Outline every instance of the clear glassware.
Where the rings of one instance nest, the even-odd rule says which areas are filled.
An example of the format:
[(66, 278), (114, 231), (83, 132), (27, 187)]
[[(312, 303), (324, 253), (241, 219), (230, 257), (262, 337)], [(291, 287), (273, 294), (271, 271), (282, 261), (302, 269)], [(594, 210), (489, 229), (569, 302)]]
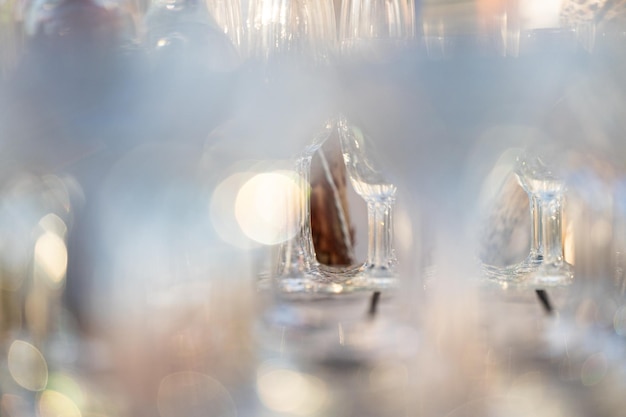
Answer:
[(525, 259), (516, 264), (502, 267), (486, 264), (483, 265), (483, 271), (488, 278), (503, 282), (517, 282), (522, 279), (527, 275), (537, 270), (543, 259), (543, 253), (541, 229), (541, 222), (542, 216), (540, 203), (536, 195), (532, 193), (521, 169), (524, 162), (518, 157), (516, 162), (518, 163), (515, 174), (520, 184), (528, 196), (530, 215), (531, 220), (530, 223), (530, 246), (529, 253)]
[(285, 293), (299, 293), (303, 292), (318, 293), (340, 293), (344, 291), (343, 285), (335, 281), (332, 273), (322, 268), (316, 257), (311, 230), (310, 201), (310, 175), (312, 158), (315, 153), (330, 136), (335, 128), (335, 121), (328, 121), (322, 131), (317, 134), (303, 152), (296, 159), (295, 168), (298, 184), (298, 196), (288, 200), (297, 206), (287, 211), (298, 216), (297, 221), (288, 223), (297, 225), (298, 229), (288, 241), (283, 244), (280, 250), (280, 257), (277, 270), (274, 277), (278, 290)]
[(540, 225), (541, 244), (543, 259), (537, 270), (531, 274), (529, 283), (534, 286), (556, 286), (570, 284), (573, 278), (573, 267), (565, 260), (564, 255), (562, 221), (565, 187), (565, 181), (552, 171), (540, 157), (526, 156), (521, 163), (521, 173), (520, 177), (532, 194), (538, 201), (537, 215), (540, 215)]
[(266, 63), (270, 63), (276, 60), (295, 59), (306, 62), (325, 63), (329, 58), (334, 48), (336, 40), (336, 21), (333, 1), (325, 0), (310, 2), (303, 0), (250, 0), (249, 4), (247, 22), (247, 49), (249, 57)]
[(343, 54), (371, 60), (387, 59), (392, 54), (397, 53), (396, 47), (408, 46), (415, 36), (415, 9), (414, 2), (410, 0), (342, 0), (339, 29), (339, 36), (341, 44), (341, 50)]
[(522, 188), (528, 193), (531, 218), (531, 239), (530, 252), (526, 258), (518, 264), (501, 268), (485, 265), (484, 270), (487, 277), (505, 282), (510, 282), (524, 286), (541, 287), (549, 287), (567, 285), (571, 283), (573, 278), (573, 266), (565, 260), (563, 241), (562, 219), (565, 189), (565, 181), (552, 169), (548, 167), (549, 162), (544, 161), (545, 158), (528, 153), (524, 153), (517, 158), (516, 174)]
[[(366, 201), (368, 216), (368, 249), (366, 261), (360, 266), (346, 270), (339, 273), (346, 279), (342, 285), (353, 290), (375, 290), (395, 287), (397, 280), (395, 268), (396, 260), (392, 245), (393, 235), (393, 207), (395, 202), (396, 186), (389, 181), (377, 160), (377, 153), (372, 147), (371, 138), (365, 136), (361, 128), (350, 121), (344, 115), (338, 115), (338, 129), (344, 161), (352, 187), (359, 196)], [(339, 23), (340, 61), (349, 65), (344, 67), (349, 78), (380, 66), (391, 69), (390, 65), (408, 49), (415, 38), (415, 6), (412, 0), (397, 0), (389, 1), (343, 0), (341, 4), (341, 13)], [(348, 108), (346, 112), (351, 114), (353, 109)]]
[(344, 161), (351, 184), (356, 193), (367, 203), (368, 219), (368, 245), (367, 258), (364, 264), (354, 270), (343, 272), (351, 277), (347, 285), (361, 289), (382, 289), (395, 286), (397, 277), (395, 269), (397, 261), (392, 244), (393, 240), (393, 211), (396, 195), (396, 187), (385, 175), (376, 159), (376, 153), (370, 140), (359, 127), (342, 117), (338, 124), (341, 145)]
[[(270, 100), (274, 102), (287, 99), (283, 94), (289, 95), (292, 102), (294, 84), (320, 79), (319, 73), (327, 74), (329, 60), (336, 43), (336, 22), (333, 2), (328, 0), (313, 2), (298, 0), (281, 1), (271, 0), (250, 0), (247, 19), (247, 57), (259, 66), (262, 79), (260, 89), (251, 88), (255, 93), (259, 93), (264, 102)], [(310, 174), (313, 155), (334, 131), (335, 121), (329, 120), (324, 123), (323, 128), (303, 145), (303, 149), (295, 152), (294, 169), (297, 176), (299, 195), (289, 201), (298, 206), (290, 208), (289, 212), (299, 217), (293, 222), (298, 228), (290, 239), (281, 246), (276, 270), (269, 277), (278, 293), (338, 293), (343, 291), (342, 286), (333, 280), (331, 274), (321, 269), (316, 257), (311, 232), (310, 205)], [(319, 99), (316, 92), (311, 92), (309, 86), (304, 86), (305, 91), (300, 93), (310, 98), (309, 114), (313, 116), (302, 119), (303, 114), (294, 114), (292, 108), (284, 108), (284, 113), (276, 121), (277, 115), (274, 111), (263, 116), (263, 124), (274, 121), (279, 124), (275, 131), (289, 132), (293, 136), (293, 131), (304, 132), (302, 126), (311, 124), (319, 113), (330, 114), (327, 108), (315, 104)], [(293, 149), (293, 143), (283, 145), (284, 150)], [(284, 127), (295, 125), (298, 120), (303, 122), (289, 130)], [(298, 138), (286, 138), (294, 142)], [(325, 86), (327, 78), (323, 78)], [(263, 278), (262, 283), (268, 282)]]
[(208, 10), (223, 31), (231, 40), (236, 49), (242, 54), (244, 46), (244, 27), (242, 19), (241, 2), (239, 1), (223, 0), (207, 0)]

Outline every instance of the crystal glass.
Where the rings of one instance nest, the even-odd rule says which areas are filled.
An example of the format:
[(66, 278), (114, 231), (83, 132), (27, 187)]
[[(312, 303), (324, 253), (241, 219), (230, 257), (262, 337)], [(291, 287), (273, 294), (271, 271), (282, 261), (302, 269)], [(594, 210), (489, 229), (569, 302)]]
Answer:
[(336, 22), (333, 2), (329, 0), (323, 0), (312, 2), (301, 0), (250, 0), (249, 5), (247, 23), (248, 56), (253, 59), (260, 60), (267, 63), (276, 60), (293, 60), (318, 63), (327, 61), (334, 48), (336, 40)]
[(376, 161), (377, 155), (370, 138), (366, 136), (360, 128), (342, 117), (339, 122), (340, 141), (344, 160), (350, 182), (356, 193), (367, 203), (368, 219), (368, 246), (367, 259), (361, 267), (343, 273), (351, 276), (349, 284), (355, 288), (370, 289), (393, 287), (396, 281), (395, 265), (396, 259), (392, 245), (393, 237), (393, 211), (396, 195), (396, 187), (385, 175), (380, 163)]
[(341, 50), (343, 54), (371, 60), (382, 60), (397, 52), (396, 48), (408, 46), (415, 36), (415, 8), (413, 0), (343, 0), (341, 6), (340, 30), (339, 37), (341, 44)]
[(531, 236), (530, 252), (524, 260), (517, 264), (501, 268), (490, 266), (484, 268), (487, 277), (501, 281), (519, 284), (524, 286), (543, 287), (561, 286), (571, 284), (573, 277), (573, 267), (565, 260), (563, 241), (563, 208), (565, 193), (565, 180), (553, 169), (549, 167), (550, 162), (559, 163), (556, 159), (552, 161), (548, 158), (527, 152), (518, 156), (516, 164), (516, 175), (521, 186), (528, 193), (531, 218)]
[(554, 286), (570, 284), (573, 278), (573, 267), (564, 258), (563, 235), (563, 208), (565, 193), (565, 181), (549, 167), (550, 161), (545, 162), (539, 157), (527, 156), (521, 161), (520, 176), (521, 182), (537, 200), (538, 204), (537, 216), (539, 216), (541, 243), (543, 258), (539, 268), (530, 277), (532, 285), (541, 286)]
[(242, 19), (241, 1), (223, 0), (207, 0), (208, 9), (210, 13), (226, 35), (230, 38), (233, 44), (240, 53), (243, 54), (244, 42), (244, 27)]
[[(342, 112), (350, 117), (338, 115), (338, 129), (345, 166), (353, 189), (367, 204), (368, 222), (368, 245), (367, 258), (362, 265), (340, 272), (346, 279), (343, 285), (354, 290), (368, 290), (393, 288), (397, 281), (395, 269), (396, 259), (392, 246), (393, 234), (393, 210), (396, 194), (396, 185), (390, 182), (387, 171), (380, 161), (380, 154), (375, 148), (373, 139), (353, 120), (362, 119), (362, 103), (354, 104), (354, 97), (362, 94), (361, 89), (347, 90)], [(415, 39), (415, 2), (408, 0), (395, 0), (391, 1), (343, 0), (341, 4), (341, 13), (339, 23), (340, 61), (345, 83), (349, 85), (356, 80), (367, 85), (384, 73), (393, 74), (393, 65), (410, 47)], [(387, 78), (379, 81), (395, 83)], [(381, 137), (376, 137), (379, 146)]]
[(523, 160), (518, 156), (515, 174), (519, 183), (522, 187), (528, 196), (530, 215), (530, 248), (529, 253), (525, 259), (516, 264), (502, 267), (487, 264), (483, 265), (483, 270), (487, 277), (504, 282), (516, 282), (523, 279), (527, 275), (537, 270), (543, 259), (543, 251), (541, 235), (541, 205), (536, 195), (532, 193), (528, 186), (523, 169)]
[[(271, 0), (250, 0), (247, 21), (247, 56), (253, 64), (260, 66), (261, 88), (254, 86), (249, 89), (266, 101), (277, 103), (287, 100), (293, 104), (283, 109), (284, 114), (277, 114), (274, 107), (267, 107), (271, 111), (266, 114), (265, 110), (255, 111), (254, 117), (262, 125), (276, 123), (275, 135), (291, 135), (284, 139), (291, 142), (277, 145), (283, 153), (292, 152), (295, 143), (303, 147), (290, 155), (294, 160), (294, 169), (297, 178), (299, 194), (289, 201), (297, 206), (289, 208), (288, 213), (294, 213), (298, 217), (294, 223), (298, 226), (293, 238), (281, 245), (277, 267), (270, 277), (279, 293), (342, 293), (342, 286), (332, 281), (331, 275), (321, 269), (316, 257), (311, 232), (310, 205), (310, 172), (313, 155), (334, 131), (335, 122), (329, 119), (319, 124), (321, 128), (319, 132), (310, 134), (303, 143), (300, 138), (307, 136), (302, 126), (311, 126), (315, 124), (312, 120), (322, 113), (332, 114), (323, 104), (317, 109), (318, 97), (308, 86), (300, 87), (295, 85), (323, 79), (323, 85), (327, 84), (328, 64), (336, 43), (336, 24), (333, 2), (328, 0), (313, 2), (298, 0), (281, 1)], [(307, 116), (293, 112), (298, 103), (293, 101), (294, 87), (299, 94), (309, 97)]]
[(310, 174), (312, 158), (314, 154), (333, 132), (335, 128), (335, 121), (328, 121), (321, 132), (314, 136), (311, 142), (296, 159), (295, 170), (299, 187), (297, 187), (299, 195), (288, 200), (297, 206), (291, 208), (287, 212), (297, 214), (297, 222), (289, 222), (297, 225), (298, 229), (293, 233), (294, 237), (283, 244), (280, 250), (280, 257), (275, 278), (278, 290), (285, 293), (339, 293), (344, 290), (343, 286), (334, 280), (333, 274), (322, 268), (316, 257), (311, 230), (310, 201)]

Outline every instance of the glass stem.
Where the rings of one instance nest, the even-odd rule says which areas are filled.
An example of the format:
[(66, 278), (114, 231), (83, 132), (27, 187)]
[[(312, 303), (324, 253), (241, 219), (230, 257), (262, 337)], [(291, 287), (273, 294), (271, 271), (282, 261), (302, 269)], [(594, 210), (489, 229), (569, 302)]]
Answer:
[(562, 195), (558, 193), (544, 195), (539, 199), (541, 216), (541, 239), (543, 247), (543, 264), (549, 268), (558, 268), (563, 265), (564, 258), (564, 254), (562, 238)]
[(303, 251), (304, 258), (307, 268), (317, 264), (316, 254), (313, 243), (311, 227), (310, 204), (310, 175), (312, 159), (312, 155), (308, 154), (297, 159), (296, 170), (299, 180), (300, 197), (299, 224), (299, 231), (297, 236)]
[(529, 203), (531, 219), (531, 226), (530, 235), (531, 239), (530, 258), (534, 260), (540, 260), (543, 256), (543, 251), (541, 227), (541, 205), (540, 205), (537, 197), (529, 194)]
[(392, 213), (393, 199), (382, 201), (368, 201), (368, 227), (369, 231), (368, 250), (367, 266), (378, 268), (386, 268), (390, 267), (393, 261), (392, 238)]

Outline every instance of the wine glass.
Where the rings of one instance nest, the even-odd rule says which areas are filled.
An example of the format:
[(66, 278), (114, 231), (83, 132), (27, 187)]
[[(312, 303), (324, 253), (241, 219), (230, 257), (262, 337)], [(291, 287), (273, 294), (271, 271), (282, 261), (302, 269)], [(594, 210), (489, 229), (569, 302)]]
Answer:
[(527, 194), (528, 198), (530, 214), (530, 248), (529, 253), (525, 259), (515, 264), (502, 267), (488, 264), (483, 264), (483, 271), (487, 277), (504, 282), (516, 282), (520, 280), (537, 269), (543, 260), (543, 251), (541, 235), (541, 206), (537, 197), (529, 188), (523, 170), (523, 160), (518, 156), (516, 159), (515, 174), (519, 184)]
[[(330, 275), (320, 268), (315, 253), (311, 232), (310, 205), (310, 174), (313, 155), (334, 131), (334, 122), (321, 114), (329, 114), (327, 98), (318, 95), (327, 91), (329, 62), (336, 40), (336, 24), (333, 2), (328, 0), (313, 2), (298, 0), (281, 1), (271, 0), (250, 0), (247, 21), (247, 55), (251, 62), (259, 66), (261, 78), (259, 82), (260, 87), (253, 85), (249, 90), (258, 95), (252, 101), (259, 100), (260, 110), (255, 108), (253, 118), (258, 120), (259, 125), (274, 125), (275, 135), (285, 135), (292, 143), (280, 145), (282, 152), (292, 152), (293, 146), (305, 133), (303, 127), (318, 124), (315, 120), (324, 120), (319, 131), (308, 138), (300, 150), (291, 153), (298, 184), (298, 195), (288, 201), (295, 206), (289, 208), (288, 212), (297, 215), (295, 236), (282, 244), (279, 250), (279, 258), (274, 272), (268, 276), (262, 276), (261, 284), (272, 282), (279, 293), (337, 293), (342, 291), (342, 287), (331, 279)], [(307, 97), (307, 102), (294, 101), (294, 87), (298, 96)], [(278, 113), (276, 106), (267, 106), (267, 102), (278, 103)], [(285, 101), (291, 104), (286, 107), (279, 104)], [(319, 87), (318, 91), (312, 91), (311, 85)]]
[(248, 57), (268, 63), (293, 59), (303, 62), (323, 63), (327, 62), (334, 48), (336, 40), (336, 22), (333, 2), (329, 0), (322, 0), (314, 2), (309, 2), (302, 0), (250, 0), (249, 4), (247, 24), (248, 35), (247, 40)]
[(565, 193), (565, 179), (549, 166), (548, 160), (556, 165), (558, 161), (556, 157), (552, 159), (543, 155), (533, 154), (527, 151), (519, 155), (516, 162), (516, 175), (521, 186), (528, 193), (531, 217), (531, 239), (530, 252), (524, 260), (517, 264), (501, 268), (485, 265), (484, 270), (487, 277), (501, 281), (515, 283), (523, 286), (540, 287), (550, 287), (568, 285), (573, 281), (573, 266), (565, 260), (564, 254), (562, 222), (563, 208)]
[(339, 27), (339, 36), (341, 44), (341, 52), (345, 55), (376, 61), (389, 59), (400, 48), (408, 46), (415, 36), (415, 8), (413, 0), (376, 0), (372, 1), (366, 0), (343, 0), (341, 6), (341, 15)]
[(356, 193), (367, 202), (368, 222), (368, 247), (367, 258), (363, 265), (355, 269), (344, 273), (351, 276), (349, 284), (355, 288), (368, 289), (378, 289), (393, 287), (396, 282), (396, 273), (395, 268), (397, 260), (392, 246), (393, 236), (393, 211), (396, 195), (396, 187), (385, 175), (376, 159), (376, 152), (371, 141), (360, 128), (342, 116), (338, 124), (341, 145), (344, 161), (351, 184)]
[[(344, 116), (338, 115), (338, 128), (343, 158), (352, 187), (360, 197), (367, 201), (368, 215), (368, 250), (367, 259), (363, 265), (340, 272), (346, 279), (343, 285), (354, 290), (383, 289), (395, 286), (396, 280), (395, 264), (396, 260), (392, 245), (392, 214), (395, 201), (396, 186), (388, 180), (376, 158), (376, 152), (372, 147), (371, 139), (365, 135), (361, 128)], [(415, 13), (414, 2), (409, 0), (380, 1), (344, 0), (341, 4), (341, 14), (339, 24), (339, 37), (342, 63), (347, 63), (345, 76), (351, 79), (364, 71), (375, 70), (381, 66), (392, 71), (391, 64), (410, 46), (415, 36)], [(351, 97), (359, 92), (347, 92), (347, 107), (350, 107)], [(354, 113), (351, 107), (347, 112)], [(371, 82), (369, 78), (364, 82)]]
[(565, 182), (563, 178), (547, 165), (540, 156), (525, 155), (521, 157), (520, 168), (520, 178), (524, 188), (527, 188), (537, 201), (538, 205), (537, 213), (539, 217), (542, 259), (539, 267), (531, 276), (531, 284), (535, 286), (556, 286), (570, 284), (573, 278), (573, 267), (564, 258), (563, 236), (562, 229), (562, 219), (565, 190)]
[(240, 1), (220, 0), (207, 0), (208, 9), (218, 25), (222, 28), (223, 32), (229, 37), (241, 56), (244, 46), (244, 29), (241, 12), (241, 5)]
[(297, 206), (291, 208), (287, 213), (295, 213), (297, 217), (297, 222), (289, 222), (297, 225), (298, 229), (292, 238), (283, 244), (280, 250), (280, 257), (277, 270), (274, 278), (280, 291), (286, 293), (299, 293), (303, 292), (318, 293), (340, 293), (344, 291), (343, 285), (333, 279), (333, 275), (330, 271), (323, 269), (317, 259), (313, 242), (311, 227), (310, 204), (310, 194), (308, 190), (310, 186), (310, 176), (312, 157), (322, 145), (332, 134), (335, 127), (335, 122), (329, 119), (321, 131), (317, 134), (296, 159), (295, 168), (298, 184), (298, 195), (288, 200)]

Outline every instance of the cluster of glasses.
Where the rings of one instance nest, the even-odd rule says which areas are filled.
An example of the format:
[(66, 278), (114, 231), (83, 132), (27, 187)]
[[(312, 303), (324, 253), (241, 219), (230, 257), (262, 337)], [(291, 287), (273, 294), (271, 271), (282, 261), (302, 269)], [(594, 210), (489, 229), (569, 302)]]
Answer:
[(317, 260), (311, 232), (310, 199), (308, 192), (301, 193), (301, 197), (293, 200), (298, 206), (293, 212), (298, 214), (298, 229), (295, 234), (281, 249), (277, 272), (272, 278), (282, 292), (289, 293), (304, 292), (334, 294), (362, 290), (378, 290), (394, 288), (396, 284), (396, 257), (392, 246), (393, 234), (392, 216), (395, 199), (396, 187), (385, 176), (378, 163), (374, 159), (376, 155), (371, 142), (358, 127), (352, 124), (344, 117), (327, 122), (326, 128), (297, 160), (296, 169), (302, 190), (309, 188), (310, 167), (313, 154), (334, 132), (339, 134), (344, 163), (352, 186), (357, 194), (367, 203), (368, 219), (368, 249), (366, 261), (361, 266), (343, 268), (331, 267), (322, 264)]
[[(582, 363), (581, 382), (591, 385), (609, 375), (613, 364), (623, 362), (624, 349), (612, 350), (626, 333), (623, 254), (626, 247), (626, 192), (583, 163), (578, 178), (565, 159), (570, 153), (529, 146), (518, 153), (513, 172), (529, 200), (531, 249), (522, 261), (504, 267), (479, 263), (480, 282), (489, 290), (516, 287), (535, 301), (532, 289), (579, 286), (580, 299), (572, 298), (559, 324), (586, 318), (601, 325), (606, 340), (589, 346), (589, 332), (538, 333), (531, 307), (520, 314), (534, 329), (516, 333), (520, 324), (503, 318), (510, 310), (503, 299), (480, 301), (464, 268), (475, 260), (474, 247), (463, 240), (472, 201), (458, 197), (465, 180), (459, 178), (460, 167), (476, 145), (464, 135), (477, 127), (463, 118), (474, 97), (447, 87), (433, 94), (445, 106), (455, 107), (454, 94), (468, 100), (440, 120), (462, 119), (450, 142), (421, 137), (423, 155), (402, 155), (412, 138), (383, 138), (347, 105), (329, 109), (318, 129), (301, 144), (294, 138), (258, 145), (290, 149), (289, 166), (297, 183), (287, 201), (288, 240), (270, 243), (278, 253), (272, 271), (257, 280), (272, 305), (261, 313), (251, 312), (257, 293), (235, 278), (251, 278), (240, 253), (203, 246), (209, 226), (187, 236), (177, 222), (170, 225), (181, 242), (191, 236), (192, 257), (185, 247), (176, 253), (175, 267), (185, 272), (157, 271), (161, 264), (148, 257), (141, 263), (129, 256), (124, 274), (114, 277), (129, 300), (139, 311), (149, 297), (157, 314), (140, 311), (129, 320), (126, 310), (98, 293), (104, 311), (113, 310), (117, 342), (123, 381), (138, 388), (127, 396), (138, 406), (126, 415), (206, 415), (207, 411), (223, 415), (259, 415), (234, 403), (258, 396), (269, 413), (303, 415), (348, 415), (367, 407), (367, 401), (351, 410), (341, 407), (359, 397), (337, 395), (326, 382), (340, 375), (337, 386), (372, 366), (367, 387), (360, 394), (372, 403), (382, 391), (393, 407), (376, 415), (428, 412), (433, 415), (482, 414), (505, 415), (519, 413), (511, 399), (520, 393), (548, 403), (546, 415), (562, 415), (561, 403), (551, 403), (544, 391), (533, 386), (538, 376), (508, 384), (516, 372), (528, 377), (528, 366), (542, 365), (539, 376), (548, 374), (561, 389), (562, 375), (573, 357)], [(416, 38), (416, 3), (410, 0), (249, 0), (247, 4), (226, 0), (160, 0), (140, 1), (38, 0), (27, 3), (22, 15), (27, 36), (72, 39), (91, 32), (100, 42), (108, 38), (106, 28), (124, 35), (127, 48), (136, 47), (157, 67), (166, 62), (160, 77), (181, 68), (214, 74), (248, 69), (243, 62), (261, 63), (264, 87), (281, 89), (279, 68), (304, 72), (337, 64), (351, 74), (400, 57)], [(71, 229), (82, 192), (76, 184), (62, 176), (20, 177), (17, 184), (0, 184), (0, 263), (0, 354), (8, 359), (0, 377), (0, 411), (11, 415), (123, 415), (91, 398), (80, 385), (77, 345), (78, 329), (64, 314), (64, 292)], [(343, 165), (351, 187), (367, 207), (367, 257), (361, 264), (332, 268), (318, 261), (312, 234), (310, 193), (312, 160), (327, 142), (339, 141)], [(406, 327), (397, 311), (380, 313), (390, 293), (414, 309), (423, 286), (409, 275), (429, 274), (422, 267), (405, 268), (400, 247), (414, 257), (425, 256), (415, 242), (394, 245), (394, 210), (397, 215), (403, 194), (425, 191), (410, 181), (432, 182), (433, 218), (437, 261), (428, 299)], [(271, 360), (252, 370), (258, 352), (248, 332), (260, 319), (271, 322), (261, 337), (285, 358), (295, 351), (323, 366), (327, 381), (281, 367)], [(447, 58), (453, 43), (435, 13), (424, 18), (422, 42), (430, 58)], [(520, 56), (520, 42), (538, 42), (530, 35), (522, 40), (515, 21), (502, 12), (496, 24), (500, 54)], [(575, 221), (576, 280), (573, 262), (565, 256), (564, 221)], [(594, 32), (586, 25), (576, 33), (561, 31), (592, 49)], [(527, 346), (548, 334), (554, 351), (537, 353)], [(5, 75), (18, 50), (0, 50), (0, 69)], [(119, 172), (116, 185), (123, 189), (127, 181), (142, 170)], [(309, 405), (323, 400), (338, 403), (336, 413)], [(545, 358), (567, 345), (563, 340), (577, 342), (564, 348), (563, 362)], [(70, 25), (74, 17), (83, 17), (92, 31)], [(419, 392), (411, 407), (402, 408), (408, 392)], [(274, 101), (258, 112), (282, 113)], [(403, 180), (393, 175), (406, 167), (415, 169)], [(504, 412), (487, 394), (507, 400)], [(444, 69), (465, 82), (472, 79), (443, 65)], [(405, 100), (412, 115), (422, 110), (411, 107), (418, 99)], [(176, 111), (176, 133), (186, 119)], [(176, 199), (175, 186), (158, 184)], [(397, 148), (385, 154), (380, 145), (389, 143)], [(391, 153), (402, 168), (387, 165)], [(166, 241), (160, 254), (173, 256)], [(143, 410), (157, 398), (157, 410)], [(125, 164), (140, 165), (141, 154)], [(217, 178), (224, 167), (210, 166)], [(411, 207), (410, 220), (421, 214)], [(199, 276), (202, 286), (188, 284)], [(295, 406), (286, 393), (296, 393)], [(613, 103), (616, 115), (624, 108)], [(9, 0), (1, 8), (19, 3)]]
[[(296, 205), (291, 212), (296, 213), (297, 230), (289, 235), (295, 236), (282, 245), (275, 270), (266, 277), (280, 293), (338, 294), (362, 290), (380, 290), (393, 288), (397, 285), (396, 258), (392, 245), (393, 235), (392, 213), (397, 190), (377, 157), (373, 139), (358, 125), (338, 111), (323, 124), (321, 129), (296, 157), (295, 166), (299, 190), (309, 190), (312, 158), (329, 138), (339, 138), (345, 167), (353, 189), (367, 203), (368, 219), (368, 244), (367, 259), (360, 265), (342, 268), (325, 266), (317, 260), (311, 230), (310, 205), (310, 192), (304, 191), (291, 201)], [(404, 0), (367, 2), (359, 1), (344, 1), (337, 20), (333, 1), (324, 1), (304, 5), (297, 1), (283, 2), (256, 0), (250, 2), (247, 27), (248, 31), (247, 45), (243, 48), (251, 59), (259, 59), (269, 64), (295, 58), (299, 62), (321, 68), (342, 57), (371, 60), (374, 52), (379, 61), (384, 53), (387, 58), (408, 46), (415, 36), (415, 12), (413, 2)]]
[[(329, 267), (318, 262), (311, 234), (309, 192), (304, 192), (299, 200), (299, 228), (294, 238), (283, 244), (276, 272), (272, 278), (279, 292), (286, 293), (334, 294), (391, 289), (397, 287), (396, 257), (392, 246), (393, 234), (393, 208), (397, 190), (379, 160), (374, 144), (382, 138), (372, 138), (350, 119), (338, 112), (327, 121), (323, 130), (297, 159), (296, 168), (301, 190), (308, 190), (311, 158), (330, 137), (339, 137), (344, 164), (353, 190), (367, 203), (368, 229), (368, 243), (367, 258), (362, 265), (343, 268)], [(249, 46), (251, 55), (259, 55), (259, 44), (255, 39), (266, 40), (278, 36), (281, 41), (269, 42), (260, 49), (267, 58), (296, 54), (298, 58), (307, 57), (322, 67), (341, 57), (381, 61), (381, 57), (399, 52), (413, 40), (415, 35), (415, 12), (413, 2), (403, 0), (367, 2), (349, 0), (341, 2), (339, 16), (335, 16), (334, 2), (324, 1), (304, 7), (296, 2), (279, 3), (260, 0), (250, 7), (249, 21), (254, 23), (250, 28)], [(254, 13), (261, 8), (271, 8), (276, 14), (294, 17), (292, 22), (274, 19), (270, 25), (262, 24), (264, 14)]]

